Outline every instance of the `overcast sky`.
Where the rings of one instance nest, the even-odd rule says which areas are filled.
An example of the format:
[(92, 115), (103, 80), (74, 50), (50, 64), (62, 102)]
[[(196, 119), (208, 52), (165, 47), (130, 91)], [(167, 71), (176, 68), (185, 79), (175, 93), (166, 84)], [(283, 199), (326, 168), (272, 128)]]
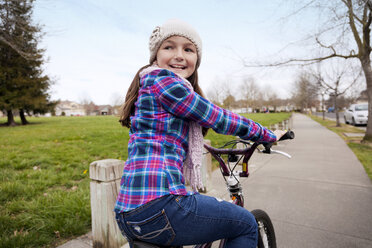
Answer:
[[(113, 104), (119, 97), (124, 98), (129, 85), (138, 69), (149, 62), (148, 40), (153, 28), (172, 18), (178, 18), (193, 25), (202, 38), (203, 46), (202, 62), (199, 71), (201, 88), (206, 92), (218, 81), (228, 81), (232, 88), (237, 91), (243, 77), (253, 77), (259, 85), (275, 90), (280, 98), (289, 97), (292, 85), (298, 72), (298, 68), (244, 68), (242, 58), (249, 62), (266, 62), (303, 53), (308, 54), (312, 52), (295, 45), (286, 46), (290, 44), (297, 44), (314, 28), (319, 17), (309, 12), (288, 18), (284, 18), (297, 8), (288, 2), (284, 5), (282, 0), (190, 0), (178, 1), (158, 0), (154, 1), (148, 0), (36, 0), (34, 11), (34, 21), (42, 25), (45, 33), (41, 46), (46, 49), (47, 62), (45, 72), (56, 81), (51, 90), (52, 99), (71, 100), (79, 102), (86, 99), (91, 100), (98, 104)], [(239, 98), (238, 92), (235, 97)]]

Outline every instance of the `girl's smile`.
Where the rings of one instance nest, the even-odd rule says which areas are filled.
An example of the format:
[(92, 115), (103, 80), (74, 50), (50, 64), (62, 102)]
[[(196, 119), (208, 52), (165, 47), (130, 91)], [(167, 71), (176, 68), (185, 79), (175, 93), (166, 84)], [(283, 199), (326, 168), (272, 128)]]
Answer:
[(184, 37), (180, 36), (172, 36), (164, 41), (157, 52), (156, 59), (158, 66), (161, 68), (167, 69), (187, 79), (189, 77), (193, 74), (195, 70), (198, 57), (197, 56), (197, 50), (195, 45), (191, 41)]

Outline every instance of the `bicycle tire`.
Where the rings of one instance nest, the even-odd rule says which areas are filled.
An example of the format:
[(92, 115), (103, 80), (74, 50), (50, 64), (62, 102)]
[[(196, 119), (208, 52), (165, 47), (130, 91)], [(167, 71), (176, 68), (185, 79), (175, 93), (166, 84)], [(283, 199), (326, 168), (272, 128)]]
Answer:
[(270, 218), (266, 212), (262, 210), (258, 209), (252, 211), (251, 212), (254, 216), (259, 227), (258, 228), (258, 243), (257, 247), (260, 248), (276, 248), (276, 240), (274, 228)]

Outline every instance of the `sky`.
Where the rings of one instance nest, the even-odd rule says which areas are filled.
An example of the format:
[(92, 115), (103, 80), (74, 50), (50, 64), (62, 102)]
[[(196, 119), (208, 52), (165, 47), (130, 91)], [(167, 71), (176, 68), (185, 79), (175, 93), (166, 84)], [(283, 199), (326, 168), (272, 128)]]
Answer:
[(266, 63), (302, 54), (308, 54), (313, 51), (304, 49), (298, 45), (312, 29), (318, 18), (310, 12), (288, 17), (297, 7), (291, 1), (273, 0), (185, 0), (181, 1), (155, 0), (35, 0), (33, 20), (42, 26), (45, 34), (39, 47), (46, 49), (45, 73), (53, 79), (54, 83), (50, 91), (52, 100), (69, 100), (79, 102), (88, 100), (100, 105), (107, 104), (114, 105), (123, 100), (130, 84), (138, 69), (148, 63), (149, 55), (148, 41), (154, 27), (160, 25), (169, 19), (175, 18), (180, 19), (192, 25), (200, 35), (203, 43), (201, 65), (199, 69), (199, 83), (205, 93), (221, 82), (227, 82), (236, 98), (239, 98), (239, 85), (245, 77), (253, 78), (261, 88), (273, 91), (281, 98), (290, 97), (293, 83), (299, 72), (298, 68), (290, 67), (260, 68), (244, 67), (243, 60), (249, 63)]

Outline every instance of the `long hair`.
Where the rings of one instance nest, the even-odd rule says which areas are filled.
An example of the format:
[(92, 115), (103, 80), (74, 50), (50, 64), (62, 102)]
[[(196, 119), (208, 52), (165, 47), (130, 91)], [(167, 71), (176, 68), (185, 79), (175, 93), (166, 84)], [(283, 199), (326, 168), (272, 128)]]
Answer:
[[(119, 121), (123, 127), (124, 126), (130, 128), (131, 124), (130, 120), (130, 116), (134, 115), (135, 109), (135, 102), (137, 101), (140, 85), (140, 78), (139, 73), (144, 69), (151, 66), (151, 64), (149, 64), (139, 69), (134, 77), (125, 97), (125, 101), (121, 108)], [(187, 78), (193, 87), (194, 91), (198, 94), (203, 97), (205, 97), (203, 92), (200, 87), (198, 81), (198, 75), (197, 68), (192, 75), (188, 78)], [(203, 135), (204, 137), (207, 133), (208, 129), (203, 127), (202, 129)]]
[(128, 90), (126, 95), (124, 104), (121, 106), (120, 117), (119, 121), (123, 127), (124, 126), (130, 128), (131, 123), (130, 122), (130, 116), (134, 115), (135, 107), (135, 103), (138, 97), (138, 94), (140, 86), (140, 80), (139, 73), (144, 69), (152, 65), (149, 64), (145, 66), (144, 66), (138, 70), (132, 81), (132, 82)]

